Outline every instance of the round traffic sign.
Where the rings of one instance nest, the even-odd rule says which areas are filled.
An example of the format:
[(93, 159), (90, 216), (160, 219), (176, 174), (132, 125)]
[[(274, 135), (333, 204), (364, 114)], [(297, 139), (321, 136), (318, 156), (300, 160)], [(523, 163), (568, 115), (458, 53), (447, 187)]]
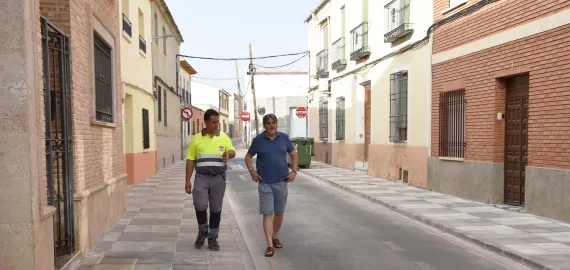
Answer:
[(302, 118), (303, 118), (307, 117), (308, 111), (306, 108), (301, 106), (302, 107), (298, 107), (295, 112), (297, 117)]
[(192, 109), (188, 107), (184, 107), (185, 108), (182, 108), (181, 112), (181, 116), (185, 121), (186, 119), (186, 121), (191, 119), (193, 114)]
[(241, 119), (242, 121), (246, 121), (246, 122), (250, 120), (250, 113), (246, 111), (243, 111), (241, 114)]

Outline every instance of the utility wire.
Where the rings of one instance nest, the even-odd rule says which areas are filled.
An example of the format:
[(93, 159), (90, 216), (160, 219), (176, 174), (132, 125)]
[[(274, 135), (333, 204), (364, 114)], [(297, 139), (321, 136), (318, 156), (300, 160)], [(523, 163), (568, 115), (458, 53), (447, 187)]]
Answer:
[(230, 61), (242, 60), (259, 59), (264, 59), (280, 57), (289, 56), (293, 56), (297, 55), (306, 54), (308, 53), (308, 51), (304, 51), (302, 52), (285, 54), (275, 55), (257, 57), (249, 58), (250, 57), (244, 58), (223, 58), (207, 57), (195, 56), (183, 55), (179, 55), (177, 56), (188, 58), (198, 59), (209, 60)]
[(299, 61), (304, 58), (309, 54), (307, 53), (301, 56), (301, 57), (297, 59), (292, 62), (283, 65), (277, 66), (265, 66), (254, 64), (254, 66), (271, 69), (274, 68), (279, 68), (291, 65)]
[[(274, 79), (282, 82), (286, 84), (300, 88), (306, 90), (310, 90), (309, 88), (305, 87), (304, 87), (290, 83), (286, 81), (280, 79), (271, 75), (270, 73), (267, 73), (262, 75), (267, 76), (268, 76)], [(262, 71), (263, 71), (263, 69), (259, 69)], [(255, 70), (254, 73), (255, 75)]]
[[(192, 78), (200, 79), (205, 80), (215, 80), (219, 81), (226, 80), (236, 80), (235, 76), (234, 78), (208, 78), (204, 77), (192, 76)], [(240, 78), (236, 78), (238, 79), (242, 79), (244, 77), (238, 77)]]

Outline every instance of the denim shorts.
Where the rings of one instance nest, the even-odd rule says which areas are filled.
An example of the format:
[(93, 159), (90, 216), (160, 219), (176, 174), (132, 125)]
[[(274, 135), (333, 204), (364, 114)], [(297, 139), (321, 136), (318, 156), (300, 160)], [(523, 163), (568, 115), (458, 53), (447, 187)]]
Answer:
[(276, 182), (267, 183), (259, 182), (258, 186), (259, 198), (259, 211), (260, 215), (273, 214), (282, 214), (284, 213), (288, 195), (288, 183), (285, 181), (280, 181)]

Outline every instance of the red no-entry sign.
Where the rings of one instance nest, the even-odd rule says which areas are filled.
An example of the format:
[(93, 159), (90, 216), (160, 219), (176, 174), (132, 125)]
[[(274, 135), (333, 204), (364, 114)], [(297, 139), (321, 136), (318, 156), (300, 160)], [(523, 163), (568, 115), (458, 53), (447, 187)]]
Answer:
[(250, 120), (250, 113), (246, 111), (243, 111), (241, 115), (241, 119), (242, 121), (246, 121), (246, 122)]
[(295, 112), (297, 117), (302, 118), (308, 117), (307, 116), (308, 112), (307, 108), (300, 106), (302, 107), (298, 107)]

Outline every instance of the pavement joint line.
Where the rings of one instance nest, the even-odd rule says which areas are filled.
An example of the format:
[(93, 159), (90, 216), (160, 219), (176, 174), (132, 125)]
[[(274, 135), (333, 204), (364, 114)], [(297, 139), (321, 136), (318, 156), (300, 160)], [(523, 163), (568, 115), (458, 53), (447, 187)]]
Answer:
[(364, 193), (337, 183), (310, 171), (311, 169), (300, 170), (300, 172), (306, 175), (322, 181), (347, 192), (365, 199), (408, 217), (438, 229), (443, 232), (453, 235), (459, 238), (489, 250), (536, 269), (553, 270), (558, 269), (549, 266), (539, 261), (511, 251), (494, 244), (483, 241), (483, 240), (472, 237), (465, 233), (448, 225), (436, 221), (397, 207), (386, 202), (375, 198)]

